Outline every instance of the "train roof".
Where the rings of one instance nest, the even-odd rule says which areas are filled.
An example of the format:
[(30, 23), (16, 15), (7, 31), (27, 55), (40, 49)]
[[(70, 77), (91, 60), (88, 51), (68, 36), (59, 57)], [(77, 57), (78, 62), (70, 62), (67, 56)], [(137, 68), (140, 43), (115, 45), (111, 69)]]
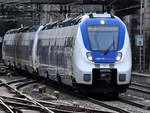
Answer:
[[(76, 25), (80, 23), (83, 19), (88, 17), (89, 18), (116, 18), (112, 15), (107, 13), (101, 14), (94, 13), (91, 13), (87, 14), (78, 16), (75, 18), (71, 18), (66, 20), (64, 19), (58, 21), (54, 21), (56, 22), (46, 24), (44, 28), (41, 30), (46, 30), (51, 29), (64, 27)], [(10, 30), (5, 34), (10, 34), (24, 32), (36, 32), (38, 30), (39, 26), (40, 25), (35, 25), (30, 27), (26, 27), (15, 29)]]
[(6, 34), (11, 34), (23, 32), (36, 32), (39, 27), (39, 25), (35, 25), (30, 27), (28, 26), (21, 28), (16, 29), (12, 29), (6, 32)]
[(44, 30), (58, 28), (64, 27), (71, 26), (79, 24), (82, 20), (82, 19), (86, 17), (93, 18), (116, 18), (112, 15), (107, 13), (101, 14), (94, 13), (90, 13), (88, 14), (82, 15), (75, 18), (71, 18), (67, 20), (62, 20), (47, 24), (45, 26), (43, 29)]
[(83, 17), (79, 16), (75, 18), (72, 18), (65, 20), (64, 19), (59, 21), (56, 21), (52, 23), (46, 24), (43, 30), (51, 29), (56, 28), (67, 27), (68, 26), (77, 25), (81, 19)]

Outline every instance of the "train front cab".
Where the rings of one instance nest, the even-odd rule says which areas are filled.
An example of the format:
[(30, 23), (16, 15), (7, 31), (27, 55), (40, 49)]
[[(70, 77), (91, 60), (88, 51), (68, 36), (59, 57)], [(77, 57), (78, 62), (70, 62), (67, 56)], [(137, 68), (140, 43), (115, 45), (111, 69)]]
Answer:
[(93, 18), (91, 19), (85, 19), (85, 21), (81, 23), (79, 32), (78, 33), (75, 45), (74, 60), (75, 81), (76, 81), (78, 87), (83, 91), (94, 93), (118, 93), (125, 92), (128, 87), (130, 83), (131, 77), (131, 51), (129, 37), (125, 26), (120, 20), (113, 18)]

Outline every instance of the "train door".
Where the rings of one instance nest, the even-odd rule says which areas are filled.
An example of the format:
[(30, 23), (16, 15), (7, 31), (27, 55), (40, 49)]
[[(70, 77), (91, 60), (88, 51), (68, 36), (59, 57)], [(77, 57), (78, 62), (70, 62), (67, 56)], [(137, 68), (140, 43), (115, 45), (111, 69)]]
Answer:
[(64, 46), (65, 38), (61, 37), (57, 39), (57, 44), (56, 51), (57, 49), (56, 57), (57, 71), (56, 69), (57, 74), (56, 72), (57, 76), (56, 76), (58, 80), (59, 81), (61, 77), (63, 78), (65, 74), (64, 63)]
[(15, 41), (14, 39), (15, 43), (15, 58), (14, 56), (15, 60), (14, 59), (15, 63), (15, 64), (17, 68), (20, 68), (20, 60), (19, 62), (20, 56), (20, 51), (21, 53), (20, 48), (20, 44), (22, 40), (22, 33), (20, 32), (21, 33), (17, 33), (15, 36)]
[(62, 78), (62, 82), (68, 85), (72, 85), (72, 79), (71, 81), (72, 77), (71, 79), (72, 73), (72, 40), (73, 42), (72, 38), (73, 39), (70, 35), (70, 38), (69, 36), (65, 38), (64, 51), (64, 71), (65, 69), (64, 73), (65, 72), (63, 77)]
[(65, 40), (64, 49), (65, 47), (64, 52), (64, 62), (65, 60), (64, 64), (65, 64), (64, 66), (65, 70), (65, 74), (63, 75), (65, 75), (62, 80), (62, 82), (68, 85), (72, 85), (73, 68), (73, 63), (72, 59), (73, 53), (73, 49), (75, 36), (77, 29), (76, 31), (76, 26), (71, 26), (73, 27), (69, 27), (64, 30), (67, 31), (65, 35)]
[(57, 76), (58, 72), (57, 71), (57, 62), (58, 64), (57, 59), (57, 42), (56, 38), (51, 38), (50, 43), (50, 63), (49, 68), (50, 66), (50, 79), (51, 79), (55, 81), (57, 81)]

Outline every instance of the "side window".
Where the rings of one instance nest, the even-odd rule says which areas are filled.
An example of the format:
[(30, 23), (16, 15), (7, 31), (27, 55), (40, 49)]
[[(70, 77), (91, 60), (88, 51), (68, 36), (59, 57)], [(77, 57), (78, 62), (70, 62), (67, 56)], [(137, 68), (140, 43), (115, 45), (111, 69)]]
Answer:
[(68, 47), (69, 44), (68, 37), (66, 37), (65, 42), (65, 47)]
[(73, 47), (73, 37), (70, 37), (70, 47)]
[(27, 54), (26, 52), (27, 58), (26, 56), (27, 60), (29, 60), (30, 53), (30, 49), (32, 49), (28, 46), (30, 45), (30, 40), (26, 40), (26, 48)]
[(65, 47), (72, 47), (73, 42), (73, 38), (71, 37), (67, 37), (65, 41)]
[(38, 40), (37, 49), (37, 56), (39, 56), (39, 62), (42, 63), (42, 58), (43, 60), (42, 56), (43, 52), (42, 44), (42, 40)]
[(29, 47), (29, 55), (32, 55), (32, 50), (33, 44), (33, 40), (30, 40)]
[(3, 47), (5, 48), (3, 48), (5, 52), (6, 50), (6, 39), (3, 43)]
[(38, 57), (39, 55), (39, 54), (41, 46), (41, 40), (38, 40), (37, 47), (37, 52), (36, 53)]

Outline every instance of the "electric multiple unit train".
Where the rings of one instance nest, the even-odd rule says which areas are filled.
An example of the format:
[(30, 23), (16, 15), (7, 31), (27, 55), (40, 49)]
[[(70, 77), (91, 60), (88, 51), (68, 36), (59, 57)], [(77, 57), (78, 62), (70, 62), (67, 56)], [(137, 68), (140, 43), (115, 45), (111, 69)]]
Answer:
[(60, 83), (75, 87), (90, 93), (108, 93), (117, 94), (123, 92), (125, 92), (129, 85), (131, 80), (131, 67), (132, 63), (131, 58), (131, 53), (130, 40), (128, 34), (127, 29), (125, 25), (118, 17), (107, 14), (101, 14), (91, 13), (71, 19), (59, 21), (49, 24), (27, 28), (14, 29), (7, 32), (4, 37), (2, 51), (4, 63), (9, 66), (12, 66), (19, 69), (27, 71), (31, 73), (37, 73), (37, 75), (42, 76)]

